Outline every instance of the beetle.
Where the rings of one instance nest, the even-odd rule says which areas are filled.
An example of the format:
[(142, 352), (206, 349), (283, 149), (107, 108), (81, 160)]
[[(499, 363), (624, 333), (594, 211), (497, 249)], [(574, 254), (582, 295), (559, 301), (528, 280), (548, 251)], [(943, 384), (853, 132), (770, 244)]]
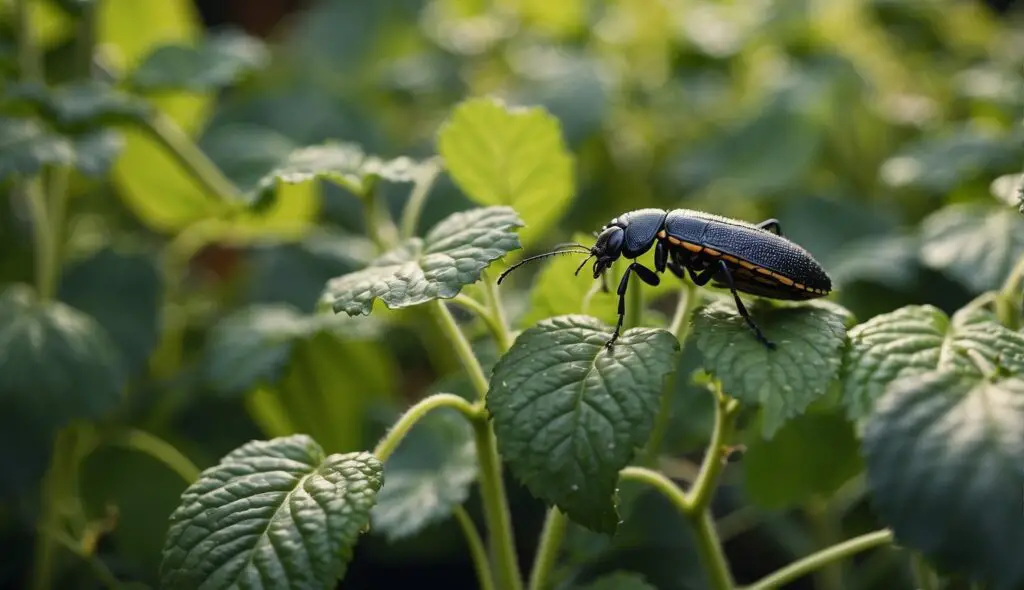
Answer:
[[(596, 232), (596, 242), (591, 248), (577, 242), (563, 245), (552, 251), (527, 258), (505, 270), (498, 278), (498, 285), (515, 269), (531, 261), (559, 254), (589, 254), (576, 270), (577, 275), (591, 258), (595, 259), (592, 270), (594, 279), (602, 278), (606, 270), (621, 257), (632, 260), (618, 283), (618, 320), (612, 336), (605, 344), (611, 348), (619, 337), (625, 316), (626, 296), (630, 277), (634, 274), (647, 285), (657, 286), (660, 281), (658, 274), (668, 270), (682, 280), (688, 275), (696, 286), (710, 285), (729, 289), (739, 313), (753, 332), (756, 339), (771, 350), (776, 345), (765, 336), (751, 317), (739, 296), (739, 292), (772, 299), (797, 301), (826, 297), (832, 290), (831, 278), (810, 253), (784, 236), (779, 221), (774, 218), (755, 224), (690, 209), (667, 210), (646, 208), (627, 212), (613, 219)], [(654, 271), (635, 260), (649, 251), (654, 246)]]

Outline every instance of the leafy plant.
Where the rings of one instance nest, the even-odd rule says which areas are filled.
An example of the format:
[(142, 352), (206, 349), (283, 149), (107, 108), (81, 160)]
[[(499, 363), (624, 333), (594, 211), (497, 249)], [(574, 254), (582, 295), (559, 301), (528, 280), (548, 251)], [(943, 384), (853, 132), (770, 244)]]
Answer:
[[(478, 586), (485, 590), (570, 588), (779, 589), (813, 574), (816, 588), (871, 587), (872, 577), (910, 570), (915, 588), (965, 581), (987, 589), (1020, 588), (1024, 572), (1015, 557), (1024, 494), (1024, 217), (1017, 210), (1020, 99), (961, 82), (1000, 77), (1009, 59), (981, 41), (998, 37), (989, 19), (962, 8), (907, 8), (901, 2), (776, 3), (761, 14), (717, 3), (511, 1), (498, 8), (461, 0), (433, 0), (420, 21), (393, 23), (379, 6), (325, 1), (298, 19), (298, 34), (282, 52), (234, 29), (203, 36), (184, 0), (14, 1), (3, 6), (14, 18), (0, 37), (0, 525), (33, 540), (28, 577), (33, 590), (131, 582), (163, 588), (333, 588), (358, 583), (360, 558), (424, 555), (459, 545), (435, 542), (433, 535), (462, 535)], [(666, 275), (656, 288), (632, 284), (621, 338), (605, 347), (615, 320), (616, 298), (574, 271), (579, 261), (555, 257), (531, 278), (496, 285), (497, 272), (562, 232), (579, 242), (608, 218), (643, 206), (705, 208), (744, 217), (778, 217), (789, 235), (837, 272), (837, 294), (824, 301), (748, 303), (753, 318), (779, 347), (769, 351), (752, 337), (729, 294)], [(336, 104), (317, 85), (342, 61), (362, 105)], [(543, 518), (531, 563), (523, 558), (526, 504)], [(364, 30), (417, 32), (373, 51)], [(736, 549), (740, 539), (779, 553), (763, 563)], [(147, 458), (142, 470), (108, 458), (116, 446)], [(364, 69), (339, 57), (383, 52), (389, 58)], [(782, 80), (746, 70), (765, 59)], [(609, 271), (614, 282), (626, 270), (621, 260)]]

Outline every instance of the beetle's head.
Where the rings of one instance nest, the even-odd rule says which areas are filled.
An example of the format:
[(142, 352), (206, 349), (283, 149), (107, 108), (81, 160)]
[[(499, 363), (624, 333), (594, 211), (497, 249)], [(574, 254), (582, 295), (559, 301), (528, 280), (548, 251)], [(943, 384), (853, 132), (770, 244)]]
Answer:
[(608, 225), (601, 230), (594, 245), (590, 250), (590, 255), (577, 270), (577, 274), (582, 267), (590, 257), (596, 258), (593, 267), (593, 278), (597, 278), (615, 262), (621, 255), (624, 244), (625, 232), (621, 226), (615, 225)]

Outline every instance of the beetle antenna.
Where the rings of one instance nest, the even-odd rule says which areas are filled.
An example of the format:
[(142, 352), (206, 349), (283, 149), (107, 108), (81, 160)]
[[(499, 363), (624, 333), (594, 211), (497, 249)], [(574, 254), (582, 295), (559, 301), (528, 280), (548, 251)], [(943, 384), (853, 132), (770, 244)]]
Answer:
[(586, 259), (582, 261), (580, 265), (577, 268), (574, 274), (574, 276), (578, 276), (578, 275), (580, 271), (586, 264), (594, 255), (596, 254), (592, 253)]
[(571, 249), (555, 250), (526, 258), (513, 265), (500, 274), (497, 280), (497, 284), (501, 284), (505, 277), (514, 270), (530, 262), (540, 259), (563, 254), (589, 254), (592, 252), (584, 246), (580, 245)]

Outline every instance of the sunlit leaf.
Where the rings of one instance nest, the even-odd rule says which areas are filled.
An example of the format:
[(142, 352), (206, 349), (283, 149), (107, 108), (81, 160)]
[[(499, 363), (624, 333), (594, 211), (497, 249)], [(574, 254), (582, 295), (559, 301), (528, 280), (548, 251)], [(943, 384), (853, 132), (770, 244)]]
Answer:
[(922, 240), (920, 252), (923, 261), (927, 266), (940, 270), (977, 293), (996, 289), (1007, 276), (1015, 263), (1024, 253), (1024, 221), (1015, 209), (971, 203), (950, 205), (933, 213), (923, 221), (921, 226)]
[(548, 319), (523, 332), (494, 368), (486, 405), (492, 415), (500, 452), (513, 473), (537, 497), (560, 508), (574, 521), (597, 532), (614, 533), (619, 523), (615, 498), (619, 471), (626, 466), (651, 433), (665, 378), (675, 367), (680, 345), (671, 334), (663, 330), (640, 328), (625, 331), (611, 350), (605, 346), (612, 330), (594, 318), (578, 314)]
[(298, 435), (266, 441), (250, 442), (226, 455), (217, 466), (209, 468), (184, 492), (180, 506), (172, 515), (160, 571), (161, 587), (171, 590), (202, 588), (211, 590), (262, 587), (329, 588), (344, 576), (361, 532), (369, 525), (371, 511), (383, 483), (382, 464), (366, 452), (327, 455), (309, 436)]

